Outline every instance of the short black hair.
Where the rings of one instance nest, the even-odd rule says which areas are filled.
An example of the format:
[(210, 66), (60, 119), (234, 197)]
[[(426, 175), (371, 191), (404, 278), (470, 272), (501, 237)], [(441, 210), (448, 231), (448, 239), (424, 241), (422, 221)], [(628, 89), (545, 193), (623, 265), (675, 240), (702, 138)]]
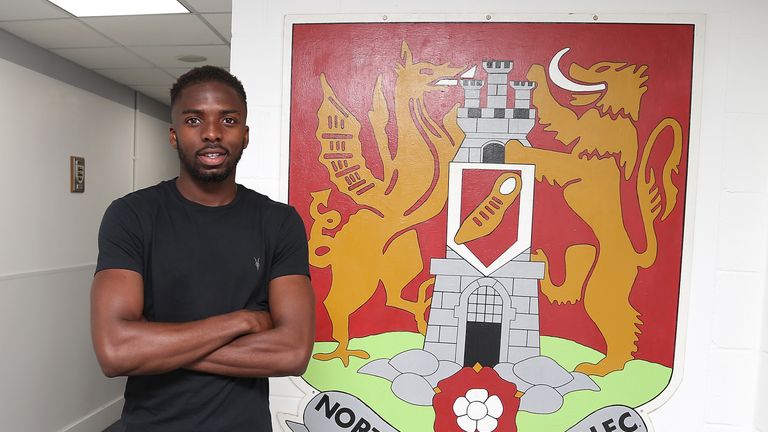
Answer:
[(183, 90), (191, 85), (208, 82), (219, 82), (230, 87), (238, 93), (242, 100), (243, 104), (247, 106), (247, 100), (245, 91), (243, 85), (239, 79), (224, 69), (216, 66), (208, 65), (194, 68), (179, 77), (170, 90), (171, 102), (171, 108), (173, 106)]

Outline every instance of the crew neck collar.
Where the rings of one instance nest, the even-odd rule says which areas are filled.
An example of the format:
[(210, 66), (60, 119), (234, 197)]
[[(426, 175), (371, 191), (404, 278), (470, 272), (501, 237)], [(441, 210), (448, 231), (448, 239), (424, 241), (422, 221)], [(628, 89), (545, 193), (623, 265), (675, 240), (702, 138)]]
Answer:
[(209, 206), (192, 201), (188, 199), (180, 192), (176, 183), (179, 177), (177, 177), (166, 182), (174, 195), (182, 202), (187, 205), (198, 208), (209, 210), (225, 209), (235, 206), (240, 198), (242, 191), (242, 185), (236, 183), (236, 192), (234, 198), (229, 203), (219, 206)]

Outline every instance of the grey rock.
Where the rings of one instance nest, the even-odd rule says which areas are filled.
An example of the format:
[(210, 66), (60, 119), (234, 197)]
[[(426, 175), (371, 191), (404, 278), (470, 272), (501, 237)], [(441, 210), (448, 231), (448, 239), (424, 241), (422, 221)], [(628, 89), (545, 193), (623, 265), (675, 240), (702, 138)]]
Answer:
[(391, 382), (401, 373), (398, 370), (391, 366), (388, 359), (376, 359), (366, 364), (358, 369), (358, 373), (363, 374), (370, 375), (383, 378)]
[(494, 370), (498, 373), (500, 377), (506, 381), (513, 383), (517, 386), (517, 389), (524, 392), (534, 385), (524, 380), (515, 374), (514, 369), (514, 363), (500, 363), (494, 366)]
[(573, 376), (552, 359), (545, 356), (536, 356), (521, 361), (515, 364), (514, 369), (514, 373), (525, 381), (535, 384), (544, 384), (553, 387), (559, 387), (564, 385), (573, 380)]
[(563, 396), (571, 392), (581, 390), (600, 391), (600, 387), (588, 376), (582, 373), (578, 372), (573, 372), (572, 375), (574, 379), (570, 382), (562, 386), (555, 388)]
[(419, 349), (412, 349), (398, 354), (389, 361), (390, 365), (399, 371), (405, 373), (413, 373), (423, 377), (435, 373), (438, 369), (439, 363), (437, 358), (431, 353), (427, 351)]
[(462, 366), (457, 363), (451, 361), (445, 360), (440, 360), (437, 371), (425, 377), (426, 379), (433, 388), (437, 387), (438, 382), (453, 375), (461, 370)]
[(392, 383), (392, 391), (396, 396), (402, 400), (415, 405), (426, 406), (431, 406), (435, 393), (433, 388), (425, 378), (419, 375), (411, 373), (405, 373), (398, 376)]
[(555, 412), (561, 408), (563, 404), (563, 397), (558, 391), (551, 387), (546, 385), (535, 385), (524, 393), (521, 398), (519, 410), (539, 414), (547, 414)]
[(309, 432), (309, 430), (305, 425), (300, 423), (287, 420), (286, 419), (286, 424), (292, 432)]

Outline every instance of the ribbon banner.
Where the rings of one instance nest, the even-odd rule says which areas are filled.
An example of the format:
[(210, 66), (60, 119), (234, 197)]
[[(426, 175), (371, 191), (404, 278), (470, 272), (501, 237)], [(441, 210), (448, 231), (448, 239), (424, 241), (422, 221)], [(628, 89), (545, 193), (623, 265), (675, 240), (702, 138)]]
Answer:
[(398, 432), (395, 429), (359, 399), (349, 394), (337, 391), (321, 392), (311, 400), (306, 407), (303, 416), (304, 424), (290, 421), (285, 422), (292, 432), (324, 432), (339, 431), (362, 432)]
[(566, 431), (567, 432), (649, 432), (641, 416), (633, 409), (627, 406), (613, 405), (601, 409), (592, 413), (576, 425)]

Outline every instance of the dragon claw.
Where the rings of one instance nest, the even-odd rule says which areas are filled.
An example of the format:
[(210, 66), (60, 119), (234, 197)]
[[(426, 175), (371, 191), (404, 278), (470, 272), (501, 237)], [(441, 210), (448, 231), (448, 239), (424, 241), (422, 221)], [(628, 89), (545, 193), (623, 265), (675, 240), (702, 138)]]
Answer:
[(362, 350), (349, 350), (341, 347), (337, 347), (334, 351), (327, 353), (318, 353), (312, 356), (314, 359), (322, 361), (329, 361), (335, 359), (339, 359), (343, 364), (345, 368), (349, 366), (350, 357), (355, 357), (363, 359), (367, 359), (371, 357), (366, 351)]

